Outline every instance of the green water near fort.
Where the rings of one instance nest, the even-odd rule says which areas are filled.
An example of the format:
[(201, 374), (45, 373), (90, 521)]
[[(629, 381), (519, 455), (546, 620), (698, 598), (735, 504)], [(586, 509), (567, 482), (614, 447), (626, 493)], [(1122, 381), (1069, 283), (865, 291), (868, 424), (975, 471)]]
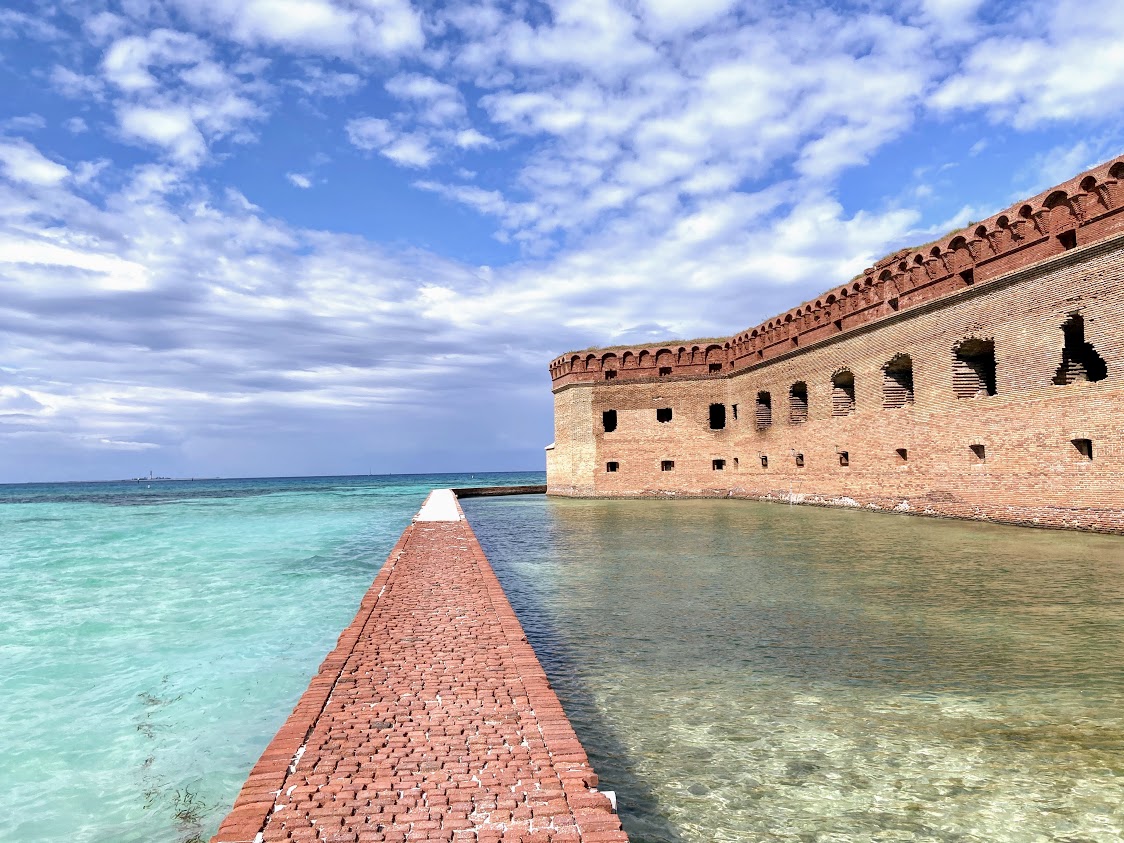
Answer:
[(848, 841), (1038, 841), (1114, 843), (1124, 837), (1124, 542), (1121, 538), (739, 501), (578, 501), (526, 497), (464, 501), (464, 507), (602, 779), (602, 787), (617, 790), (623, 820), (633, 843), (725, 841)]

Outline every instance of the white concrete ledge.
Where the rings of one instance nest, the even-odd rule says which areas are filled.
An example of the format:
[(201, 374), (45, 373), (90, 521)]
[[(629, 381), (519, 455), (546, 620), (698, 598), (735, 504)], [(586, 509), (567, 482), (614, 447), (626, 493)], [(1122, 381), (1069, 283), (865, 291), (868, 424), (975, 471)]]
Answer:
[(414, 518), (414, 522), (455, 522), (463, 519), (456, 501), (456, 497), (451, 489), (437, 489), (431, 491), (422, 507)]

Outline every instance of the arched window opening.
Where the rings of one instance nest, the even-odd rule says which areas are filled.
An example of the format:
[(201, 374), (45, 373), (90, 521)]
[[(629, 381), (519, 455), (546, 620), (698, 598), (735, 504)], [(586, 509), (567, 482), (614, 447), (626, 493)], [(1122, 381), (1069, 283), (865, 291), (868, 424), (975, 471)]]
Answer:
[(851, 371), (845, 369), (832, 376), (832, 416), (837, 417), (844, 417), (854, 412), (855, 408), (855, 385), (854, 376)]
[(673, 409), (669, 407), (667, 408), (660, 408), (656, 409), (656, 418), (658, 423), (667, 423), (672, 421), (673, 415)]
[(764, 430), (771, 426), (772, 422), (771, 403), (771, 394), (765, 390), (757, 393), (755, 404), (755, 425), (758, 430)]
[(789, 420), (790, 424), (801, 424), (807, 421), (808, 417), (808, 403), (807, 386), (805, 382), (801, 381), (793, 384), (790, 389), (790, 395)]
[(1085, 341), (1084, 318), (1078, 314), (1071, 314), (1063, 325), (1064, 344), (1061, 364), (1056, 372), (1053, 383), (1057, 385), (1067, 385), (1082, 381), (1096, 382), (1107, 378), (1107, 367), (1105, 362), (1092, 345)]
[(996, 386), (996, 362), (994, 341), (971, 338), (960, 342), (953, 350), (952, 379), (954, 395), (958, 399), (967, 399), (995, 395), (997, 391)]
[(895, 409), (914, 403), (914, 385), (912, 361), (911, 356), (904, 354), (898, 354), (884, 366), (884, 372), (883, 405), (885, 409)]

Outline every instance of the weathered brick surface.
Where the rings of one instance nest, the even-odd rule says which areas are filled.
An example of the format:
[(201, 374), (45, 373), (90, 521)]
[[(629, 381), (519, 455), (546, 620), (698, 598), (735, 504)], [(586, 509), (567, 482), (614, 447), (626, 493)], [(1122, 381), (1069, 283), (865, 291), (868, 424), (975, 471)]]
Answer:
[[(566, 495), (621, 496), (708, 495), (867, 507), (1037, 525), (1124, 532), (1124, 214), (1124, 163), (1105, 164), (1010, 212), (1022, 222), (982, 223), (970, 266), (954, 256), (957, 235), (935, 246), (945, 279), (916, 284), (921, 265), (905, 254), (890, 256), (902, 266), (859, 292), (853, 311), (833, 295), (831, 302), (732, 339), (728, 349), (719, 344), (721, 372), (701, 370), (664, 376), (638, 366), (606, 381), (602, 372), (572, 371), (567, 357), (555, 361), (555, 445), (547, 454), (548, 492)], [(1075, 315), (1083, 318), (1085, 338), (1107, 365), (1107, 377), (1096, 382), (1054, 383), (1064, 352), (1063, 323)], [(995, 343), (995, 394), (961, 399), (954, 349), (971, 339)], [(899, 353), (911, 357), (915, 399), (901, 408), (886, 409), (885, 365)], [(854, 411), (833, 416), (833, 376), (844, 368), (854, 375)], [(754, 406), (761, 391), (771, 396), (772, 425), (758, 430)], [(840, 328), (815, 314), (867, 313), (866, 318)], [(727, 409), (726, 427), (711, 431), (708, 410), (716, 402)], [(808, 411), (793, 413), (793, 386), (806, 384)], [(618, 429), (605, 433), (601, 414), (615, 409)], [(1081, 440), (1092, 442), (1092, 460), (1077, 449)], [(659, 408), (671, 408), (672, 421), (656, 421)], [(1015, 224), (1023, 239), (987, 232), (1007, 232)], [(994, 251), (982, 252), (990, 237), (999, 243)], [(970, 285), (959, 274), (975, 266)], [(1076, 230), (1076, 242), (1057, 237)]]
[(362, 602), (359, 611), (288, 720), (260, 758), (213, 842), (253, 841), (260, 831), (263, 841), (501, 841), (505, 843), (569, 843), (628, 840), (606, 796), (594, 790), (598, 780), (469, 525), (463, 521), (416, 523), (407, 529)]

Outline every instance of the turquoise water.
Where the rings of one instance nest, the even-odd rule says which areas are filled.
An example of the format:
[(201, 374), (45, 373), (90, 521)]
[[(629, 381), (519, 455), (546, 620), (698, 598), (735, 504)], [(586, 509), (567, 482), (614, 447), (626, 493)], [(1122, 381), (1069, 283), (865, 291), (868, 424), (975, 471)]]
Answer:
[(0, 788), (7, 817), (0, 825), (0, 841), (88, 843), (180, 843), (211, 837), (247, 774), (357, 610), (360, 598), (430, 488), (460, 485), (542, 483), (542, 473), (171, 482), (0, 486), (0, 581), (5, 589), (0, 621)]
[(735, 501), (583, 501), (524, 497), (466, 501), (462, 504), (605, 786), (617, 792), (622, 821), (633, 843), (943, 841), (1120, 843), (1124, 829), (1124, 539), (891, 515)]
[[(738, 501), (571, 501), (529, 496), (462, 503), (607, 789), (615, 789), (632, 843), (943, 841), (1106, 843), (1124, 838), (1124, 539)], [(9, 807), (1, 841), (194, 841), (211, 836), (249, 770), (345, 627), (386, 555), (431, 487), (543, 481), (537, 474), (14, 486), (0, 487), (0, 577), (6, 592), (0, 619), (0, 789)]]

